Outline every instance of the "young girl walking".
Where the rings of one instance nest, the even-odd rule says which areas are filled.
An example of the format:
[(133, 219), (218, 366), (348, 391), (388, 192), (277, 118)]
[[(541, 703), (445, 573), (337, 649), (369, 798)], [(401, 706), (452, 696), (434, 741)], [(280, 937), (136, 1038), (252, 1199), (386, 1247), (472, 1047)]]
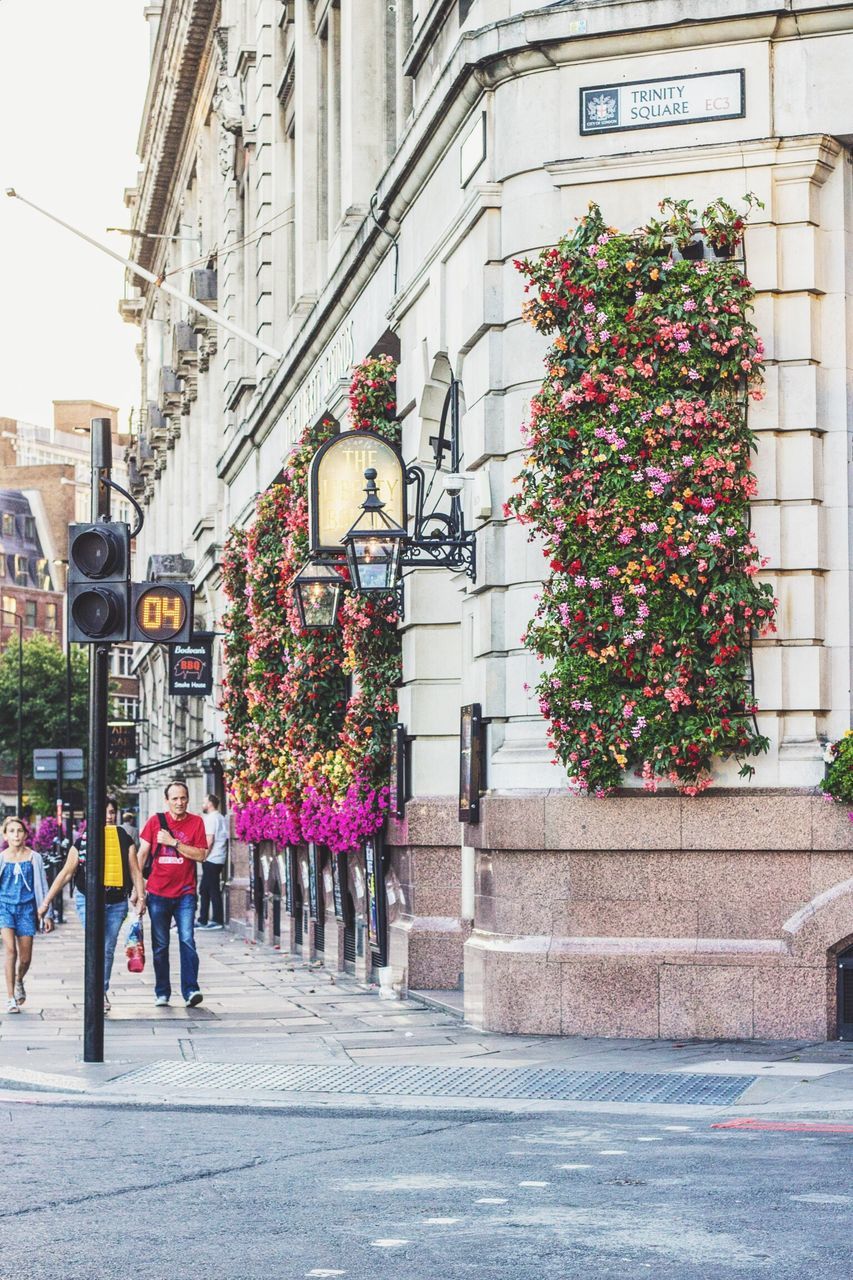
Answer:
[[(7, 817), (1, 830), (8, 846), (0, 852), (0, 927), (2, 931), (8, 1014), (17, 1014), (27, 998), (23, 980), (31, 964), (33, 939), (38, 930), (37, 905), (47, 893), (47, 884), (42, 856), (27, 846), (27, 829), (19, 818)], [(52, 907), (44, 923), (45, 932), (53, 930)]]

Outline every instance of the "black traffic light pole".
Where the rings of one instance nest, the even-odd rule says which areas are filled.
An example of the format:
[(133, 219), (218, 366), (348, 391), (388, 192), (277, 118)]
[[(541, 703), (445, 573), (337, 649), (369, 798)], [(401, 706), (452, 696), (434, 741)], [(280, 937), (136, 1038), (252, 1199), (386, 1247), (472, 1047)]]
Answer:
[[(90, 647), (89, 755), (85, 884), (86, 909), (84, 1027), (84, 1062), (104, 1062), (104, 941), (105, 923), (103, 881), (104, 844), (104, 809), (107, 787), (107, 722), (110, 643), (97, 642)], [(110, 519), (111, 423), (109, 418), (94, 418), (91, 422), (91, 520)]]

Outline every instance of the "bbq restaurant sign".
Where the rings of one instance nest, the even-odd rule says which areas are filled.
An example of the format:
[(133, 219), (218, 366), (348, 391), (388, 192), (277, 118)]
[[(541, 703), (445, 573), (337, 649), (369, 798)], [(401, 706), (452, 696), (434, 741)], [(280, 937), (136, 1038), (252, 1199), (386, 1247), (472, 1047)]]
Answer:
[(745, 113), (745, 73), (743, 69), (641, 81), (616, 85), (585, 88), (580, 89), (580, 132), (583, 136), (620, 131), (743, 117)]

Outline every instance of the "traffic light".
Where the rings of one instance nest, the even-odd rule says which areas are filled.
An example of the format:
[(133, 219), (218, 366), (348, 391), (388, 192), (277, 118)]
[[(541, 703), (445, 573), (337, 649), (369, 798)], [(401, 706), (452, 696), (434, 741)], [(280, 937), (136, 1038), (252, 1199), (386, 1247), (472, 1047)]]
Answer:
[(188, 643), (193, 632), (193, 587), (187, 582), (173, 583), (145, 582), (133, 584), (130, 639), (139, 643), (178, 644)]
[(128, 637), (130, 602), (130, 532), (128, 524), (101, 520), (96, 522), (69, 525), (68, 585), (67, 594), (68, 640), (80, 643), (126, 641)]

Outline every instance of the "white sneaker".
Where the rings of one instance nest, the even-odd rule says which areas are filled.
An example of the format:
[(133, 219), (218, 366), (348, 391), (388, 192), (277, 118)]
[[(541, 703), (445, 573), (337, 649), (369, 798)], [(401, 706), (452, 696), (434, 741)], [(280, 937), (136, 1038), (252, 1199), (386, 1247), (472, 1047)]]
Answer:
[(216, 922), (211, 922), (205, 926), (201, 926), (208, 931), (224, 930), (224, 925)]
[(169, 1005), (170, 1001), (169, 997), (165, 996), (157, 996), (155, 999), (155, 1006), (160, 1007), (164, 1007)]
[(10, 998), (7, 1002), (7, 1014), (20, 1014), (20, 1009), (17, 1002), (14, 998)]
[(18, 978), (15, 982), (14, 991), (15, 998), (19, 1005), (22, 1005), (26, 1000), (26, 993), (22, 979)]

